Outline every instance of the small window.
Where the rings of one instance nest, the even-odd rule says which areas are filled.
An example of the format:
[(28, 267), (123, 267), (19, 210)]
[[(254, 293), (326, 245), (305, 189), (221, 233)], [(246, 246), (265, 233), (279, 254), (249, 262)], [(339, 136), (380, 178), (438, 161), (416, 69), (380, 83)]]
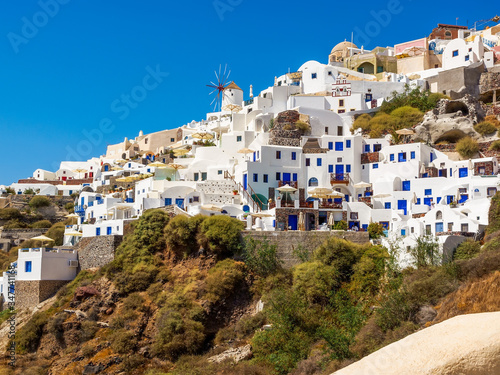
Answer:
[(410, 230), (410, 231), (413, 235), (414, 231), (414, 227), (411, 227)]
[(339, 99), (339, 107), (344, 107), (344, 99)]
[(395, 156), (394, 154), (390, 154), (390, 161), (394, 161), (395, 159), (394, 155)]
[(25, 264), (25, 272), (32, 272), (32, 261), (26, 261)]
[(322, 159), (321, 158), (317, 158), (317, 166), (322, 166)]
[(276, 180), (279, 181), (281, 180), (281, 173), (280, 172), (276, 172)]
[(223, 173), (223, 171), (222, 170), (218, 170), (218, 175), (222, 175)]
[(236, 139), (237, 142), (241, 142), (242, 140), (242, 136), (237, 136)]
[(343, 142), (335, 142), (335, 151), (343, 151)]
[(377, 73), (382, 73), (383, 71), (383, 66), (377, 66)]
[(346, 140), (346, 148), (351, 148), (351, 140)]
[(373, 169), (378, 169), (379, 166), (378, 163), (374, 163), (373, 165)]
[(281, 159), (281, 151), (276, 151), (276, 159)]
[(100, 228), (96, 228), (96, 236), (100, 236), (101, 233)]
[(462, 225), (461, 223), (461, 232), (467, 232), (469, 231), (469, 227), (467, 223), (463, 223)]
[(325, 134), (328, 134), (329, 128), (327, 127), (325, 127)]
[(364, 148), (365, 153), (369, 153), (370, 151), (370, 145), (368, 144), (366, 144)]
[(268, 183), (268, 176), (269, 175), (265, 174), (263, 176), (263, 181), (264, 183)]
[(382, 147), (381, 144), (374, 144), (374, 152), (380, 152)]
[(398, 161), (401, 162), (406, 162), (407, 158), (406, 160), (406, 152), (401, 152), (403, 153), (399, 153), (398, 156)]
[(424, 191), (424, 195), (432, 195), (432, 189), (425, 189)]
[(317, 73), (312, 73), (311, 76), (312, 79), (317, 79)]
[(305, 163), (306, 166), (310, 166), (310, 158), (306, 158)]
[(411, 159), (415, 159), (415, 151), (411, 151), (410, 156)]
[(198, 181), (199, 179), (199, 173), (194, 173), (194, 181)]
[(193, 196), (193, 201), (195, 202), (199, 202), (199, 196)]
[(449, 223), (448, 224), (448, 231), (452, 231), (453, 229), (453, 223), (451, 222)]
[(454, 57), (457, 57), (459, 55), (459, 51), (458, 50), (454, 50), (452, 53), (453, 58)]
[(318, 185), (318, 179), (313, 177), (309, 180), (308, 185), (310, 187), (317, 187)]
[(258, 182), (258, 174), (254, 173), (253, 176), (253, 182)]
[(329, 150), (333, 150), (333, 142), (328, 142), (328, 148)]
[(170, 140), (171, 142), (175, 142), (175, 138), (171, 138)]
[(350, 219), (353, 220), (357, 220), (358, 218), (358, 212), (351, 212), (350, 215)]
[(350, 173), (351, 171), (351, 165), (350, 164), (346, 164), (346, 173)]
[(469, 61), (470, 59), (469, 55), (466, 55), (465, 57), (465, 61)]
[(328, 165), (328, 173), (333, 173), (333, 165)]
[(426, 226), (425, 230), (427, 235), (431, 235), (432, 233), (431, 225), (426, 225)]
[(416, 205), (420, 205), (421, 203), (421, 199), (419, 198), (417, 198), (416, 203)]
[(291, 152), (291, 160), (296, 160), (296, 152)]
[(386, 210), (387, 209), (391, 209), (391, 202), (385, 202), (384, 206)]

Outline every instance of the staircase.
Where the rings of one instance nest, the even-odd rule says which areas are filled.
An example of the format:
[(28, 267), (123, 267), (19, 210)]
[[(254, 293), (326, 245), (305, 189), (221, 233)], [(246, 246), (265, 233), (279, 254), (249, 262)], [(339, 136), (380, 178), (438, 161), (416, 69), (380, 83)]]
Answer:
[[(259, 199), (257, 195), (250, 185), (251, 184), (247, 184), (247, 190), (245, 190), (243, 186), (235, 181), (234, 178), (229, 172), (225, 171), (224, 174), (224, 178), (232, 183), (233, 190), (237, 190), (242, 197), (252, 209), (252, 211), (256, 213), (261, 211), (267, 204), (267, 202), (263, 202)], [(253, 200), (252, 196), (256, 196), (257, 200)]]

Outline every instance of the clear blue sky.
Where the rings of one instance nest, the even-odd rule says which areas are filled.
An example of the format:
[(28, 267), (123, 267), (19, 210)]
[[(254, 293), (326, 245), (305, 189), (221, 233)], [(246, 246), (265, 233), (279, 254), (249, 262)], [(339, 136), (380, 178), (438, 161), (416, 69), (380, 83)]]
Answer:
[[(307, 60), (316, 60), (326, 63), (330, 50), (339, 42), (350, 38), (351, 31), (366, 30), (367, 25), (373, 26), (364, 47), (385, 46), (427, 36), (438, 23), (455, 23), (472, 25), (474, 21), (494, 17), (494, 6), (471, 6), (471, 2), (455, 1), (451, 7), (436, 1), (330, 1), (198, 0), (194, 1), (66, 0), (2, 0), (0, 4), (0, 125), (1, 133), (0, 184), (8, 184), (29, 176), (38, 168), (55, 170), (59, 161), (78, 156), (85, 159), (103, 154), (107, 145), (119, 142), (126, 136), (132, 138), (141, 130), (146, 133), (180, 126), (194, 119), (199, 120), (210, 110), (207, 84), (214, 78), (213, 70), (227, 63), (232, 71), (231, 77), (243, 89), (247, 99), (249, 85), (253, 84), (255, 94), (272, 84), (274, 76), (298, 69)], [(127, 113), (117, 101), (134, 90), (136, 95), (147, 95)], [(159, 85), (148, 79), (149, 92), (140, 88), (149, 67), (170, 75), (158, 77)], [(101, 141), (96, 133), (103, 118), (107, 125), (105, 137)], [(390, 8), (393, 14), (377, 21), (373, 13)], [(95, 135), (94, 144), (83, 142), (85, 131)], [(384, 25), (378, 28), (373, 22)], [(68, 149), (76, 151), (70, 155)]]

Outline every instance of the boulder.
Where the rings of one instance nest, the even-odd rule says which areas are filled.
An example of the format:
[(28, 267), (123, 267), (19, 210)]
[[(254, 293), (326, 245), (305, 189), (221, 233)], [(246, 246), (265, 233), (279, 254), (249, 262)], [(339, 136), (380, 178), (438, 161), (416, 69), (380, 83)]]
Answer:
[(408, 375), (431, 375), (458, 374), (465, 375), (500, 374), (500, 312), (461, 315), (419, 331), (381, 349), (353, 364), (336, 372), (335, 375), (367, 375), (372, 374), (399, 375), (403, 374)]
[(88, 286), (83, 286), (85, 287), (78, 287), (75, 292), (74, 296), (74, 300), (79, 301), (81, 301), (92, 296), (100, 294), (98, 290), (92, 287)]
[(219, 363), (227, 359), (232, 359), (234, 362), (238, 362), (247, 359), (251, 358), (252, 354), (251, 349), (251, 345), (244, 345), (246, 346), (236, 348), (232, 348), (223, 352), (223, 353), (208, 358), (208, 361), (214, 363)]

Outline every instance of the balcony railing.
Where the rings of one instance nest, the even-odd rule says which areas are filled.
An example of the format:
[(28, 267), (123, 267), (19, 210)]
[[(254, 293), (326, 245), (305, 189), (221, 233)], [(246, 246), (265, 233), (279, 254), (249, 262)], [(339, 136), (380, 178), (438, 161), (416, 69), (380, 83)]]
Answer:
[(290, 181), (282, 180), (280, 181), (279, 182), (279, 187), (281, 187), (287, 185), (288, 185), (294, 188), (298, 189), (298, 182), (296, 181)]
[(340, 183), (349, 184), (350, 178), (349, 173), (331, 173), (330, 180), (332, 185), (333, 184), (338, 184)]
[(244, 106), (246, 106), (250, 105), (254, 103), (254, 98), (250, 98), (252, 99), (246, 100), (244, 102)]

